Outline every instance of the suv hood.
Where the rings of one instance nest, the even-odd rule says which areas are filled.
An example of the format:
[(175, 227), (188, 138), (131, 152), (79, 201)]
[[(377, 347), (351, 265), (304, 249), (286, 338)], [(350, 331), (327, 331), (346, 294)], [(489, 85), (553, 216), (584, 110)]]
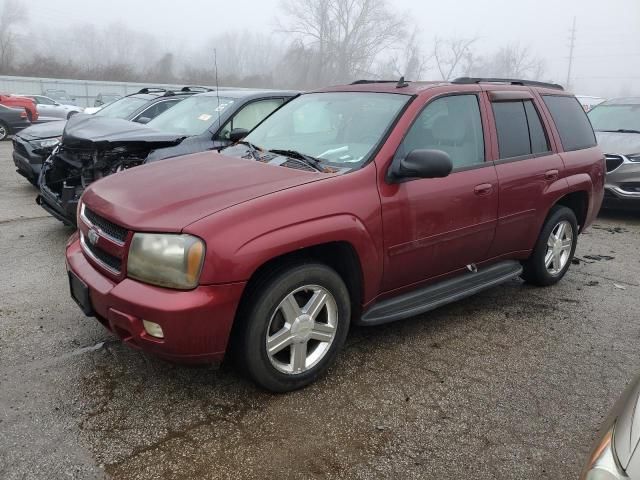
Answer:
[(16, 135), (27, 141), (30, 141), (44, 139), (58, 137), (62, 135), (66, 123), (65, 119), (61, 121), (54, 121), (33, 125), (21, 131)]
[(73, 148), (84, 148), (94, 146), (100, 148), (107, 148), (122, 145), (128, 143), (145, 143), (154, 144), (154, 148), (158, 148), (175, 145), (181, 142), (184, 137), (174, 134), (161, 132), (150, 128), (144, 125), (126, 120), (82, 114), (76, 114), (68, 120), (64, 129), (62, 140), (63, 145)]
[(610, 154), (627, 155), (640, 153), (640, 134), (632, 133), (606, 132), (600, 131), (596, 133), (597, 140), (600, 147), (605, 154)]
[(91, 185), (85, 192), (82, 199), (90, 209), (131, 230), (146, 231), (180, 232), (186, 226), (202, 218), (235, 205), (275, 192), (326, 178), (332, 178), (330, 174), (310, 172), (266, 164), (253, 160), (225, 156), (218, 153), (205, 152), (170, 161), (147, 164), (107, 177)]

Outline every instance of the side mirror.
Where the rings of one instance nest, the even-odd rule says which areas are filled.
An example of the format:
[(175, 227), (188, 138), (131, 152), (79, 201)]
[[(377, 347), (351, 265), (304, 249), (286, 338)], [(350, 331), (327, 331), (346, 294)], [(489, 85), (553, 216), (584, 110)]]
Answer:
[(140, 118), (136, 119), (136, 122), (142, 124), (146, 124), (150, 122), (151, 120), (151, 118), (147, 117), (138, 117)]
[(411, 150), (408, 155), (391, 168), (389, 172), (390, 181), (397, 181), (402, 179), (417, 178), (440, 178), (448, 176), (454, 168), (450, 157), (446, 152), (439, 150), (421, 149)]
[(230, 132), (229, 136), (229, 140), (233, 143), (236, 143), (240, 141), (247, 136), (249, 132), (247, 129), (241, 128), (235, 128)]

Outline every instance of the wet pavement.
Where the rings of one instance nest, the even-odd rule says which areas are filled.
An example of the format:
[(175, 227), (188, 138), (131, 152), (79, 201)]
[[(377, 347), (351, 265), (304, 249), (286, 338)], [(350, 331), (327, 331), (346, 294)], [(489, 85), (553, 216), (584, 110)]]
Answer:
[(226, 365), (218, 369), (175, 366), (125, 347), (94, 320), (86, 318), (68, 296), (63, 253), (65, 242), (71, 232), (34, 203), (36, 190), (14, 172), (9, 141), (0, 146), (0, 479), (246, 479), (281, 478), (576, 479), (600, 421), (640, 366), (638, 348), (640, 337), (640, 214), (606, 214), (579, 240), (578, 261), (559, 285), (541, 290), (515, 281), (414, 319), (371, 329), (354, 328), (337, 363), (324, 379), (304, 390), (286, 395), (272, 395), (259, 390)]

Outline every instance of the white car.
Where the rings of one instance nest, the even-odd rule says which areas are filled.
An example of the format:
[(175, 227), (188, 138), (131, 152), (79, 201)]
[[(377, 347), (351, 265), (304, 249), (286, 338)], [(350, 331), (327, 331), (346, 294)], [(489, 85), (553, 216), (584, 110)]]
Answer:
[(82, 112), (83, 108), (73, 105), (65, 105), (57, 102), (49, 97), (41, 95), (22, 95), (34, 100), (39, 116), (38, 122), (50, 121), (70, 118), (74, 114)]

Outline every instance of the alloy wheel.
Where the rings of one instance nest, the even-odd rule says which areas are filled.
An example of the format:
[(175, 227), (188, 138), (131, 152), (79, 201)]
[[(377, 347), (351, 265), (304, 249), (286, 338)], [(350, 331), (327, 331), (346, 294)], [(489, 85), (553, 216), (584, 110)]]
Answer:
[(336, 335), (338, 323), (338, 310), (335, 298), (328, 290), (318, 285), (305, 285), (287, 294), (274, 311), (268, 325), (266, 339), (266, 352), (272, 366), (282, 373), (291, 374), (299, 374), (310, 370), (322, 360), (328, 352)]
[(8, 135), (8, 133), (7, 129), (4, 125), (0, 123), (0, 140), (4, 140)]
[(550, 274), (555, 276), (562, 272), (570, 259), (573, 245), (574, 237), (573, 227), (569, 221), (563, 220), (554, 227), (547, 241), (547, 248), (544, 260), (546, 269)]

